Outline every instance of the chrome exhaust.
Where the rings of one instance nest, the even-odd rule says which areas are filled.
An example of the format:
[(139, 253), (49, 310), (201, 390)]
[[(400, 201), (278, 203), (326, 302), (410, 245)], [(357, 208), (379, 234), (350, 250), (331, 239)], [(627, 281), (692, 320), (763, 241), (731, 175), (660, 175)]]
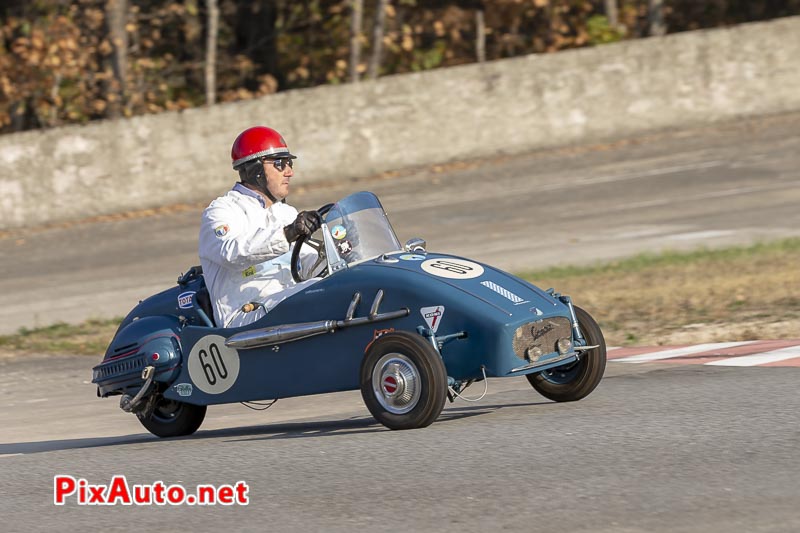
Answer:
[(332, 333), (339, 329), (408, 316), (410, 312), (408, 308), (384, 313), (377, 312), (384, 296), (383, 290), (378, 290), (368, 316), (364, 317), (353, 318), (357, 306), (361, 298), (360, 293), (355, 293), (348, 309), (344, 320), (331, 320), (274, 326), (238, 333), (232, 336), (225, 341), (226, 346), (239, 349), (249, 349), (286, 343), (326, 333)]

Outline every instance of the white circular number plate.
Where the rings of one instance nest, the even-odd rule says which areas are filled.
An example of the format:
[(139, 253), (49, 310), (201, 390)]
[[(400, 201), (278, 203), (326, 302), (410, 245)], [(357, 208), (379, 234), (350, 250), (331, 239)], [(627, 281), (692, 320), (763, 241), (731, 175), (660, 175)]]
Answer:
[(239, 356), (237, 350), (225, 346), (225, 338), (218, 335), (209, 335), (198, 340), (191, 350), (188, 360), (188, 369), (190, 377), (195, 386), (207, 394), (220, 394), (228, 390), (235, 382), (238, 376), (240, 367)]
[(475, 278), (483, 274), (484, 268), (480, 265), (473, 262), (460, 259), (443, 258), (437, 259), (430, 259), (421, 263), (421, 268), (426, 272), (435, 276), (453, 279), (468, 279)]

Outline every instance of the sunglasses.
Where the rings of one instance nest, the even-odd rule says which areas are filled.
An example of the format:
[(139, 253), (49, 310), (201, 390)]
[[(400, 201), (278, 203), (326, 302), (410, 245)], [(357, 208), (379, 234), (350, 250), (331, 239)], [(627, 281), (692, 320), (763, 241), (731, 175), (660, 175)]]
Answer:
[(266, 163), (271, 162), (272, 164), (278, 171), (282, 172), (287, 168), (285, 167), (293, 168), (293, 160), (290, 158), (281, 158), (277, 159), (263, 158), (262, 162)]

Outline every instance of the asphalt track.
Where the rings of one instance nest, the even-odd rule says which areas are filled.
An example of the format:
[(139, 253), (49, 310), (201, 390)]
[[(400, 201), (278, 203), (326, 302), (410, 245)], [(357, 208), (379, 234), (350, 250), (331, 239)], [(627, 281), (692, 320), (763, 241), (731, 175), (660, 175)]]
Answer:
[[(490, 380), (488, 396), (475, 405), (457, 400), (431, 427), (407, 432), (391, 432), (372, 421), (357, 392), (282, 400), (262, 414), (237, 405), (214, 407), (195, 437), (164, 441), (146, 434), (134, 418), (119, 411), (114, 400), (97, 400), (89, 380), (94, 358), (41, 355), (0, 359), (0, 513), (3, 531), (102, 530), (215, 531), (481, 531), (667, 532), (795, 532), (800, 530), (800, 395), (796, 392), (800, 368), (789, 358), (756, 367), (707, 364), (731, 359), (730, 354), (674, 347), (667, 361), (662, 350), (616, 352), (620, 361), (610, 361), (603, 383), (586, 400), (561, 405), (544, 400), (522, 378)], [(646, 250), (749, 242), (800, 234), (800, 114), (689, 131), (666, 133), (609, 146), (582, 147), (411, 172), (393, 180), (377, 179), (296, 193), (299, 207), (314, 207), (356, 189), (372, 189), (380, 195), (401, 237), (425, 236), (431, 249), (451, 251), (513, 269), (560, 263), (581, 263)], [(19, 324), (124, 312), (139, 298), (174, 282), (178, 272), (193, 263), (197, 210), (172, 214), (23, 232), (0, 241), (2, 321)], [(53, 475), (66, 474), (104, 485), (115, 475), (125, 475), (129, 483), (221, 484), (245, 480), (250, 486), (248, 506), (83, 507), (68, 498), (66, 506), (53, 506)]]
[[(603, 145), (579, 147), (411, 170), (388, 179), (376, 178), (302, 190), (302, 160), (298, 165), (292, 202), (300, 208), (315, 208), (361, 189), (378, 193), (402, 242), (415, 235), (427, 239), (429, 250), (459, 254), (515, 271), (557, 264), (581, 264), (648, 251), (730, 245), (800, 235), (800, 113), (691, 130), (669, 132)], [(179, 273), (198, 263), (196, 247), (201, 204), (161, 215), (73, 225), (42, 230), (31, 228), (0, 237), (0, 334), (14, 332), (17, 328), (124, 315), (138, 300), (173, 285)], [(220, 194), (227, 190), (236, 177), (220, 175)]]
[[(0, 361), (4, 409), (0, 413), (3, 435), (0, 453), (2, 531), (75, 531), (101, 528), (105, 531), (397, 531), (642, 532), (795, 532), (800, 530), (800, 396), (797, 391), (800, 368), (714, 366), (679, 362), (609, 363), (604, 380), (595, 392), (580, 402), (557, 404), (544, 400), (521, 378), (490, 380), (488, 396), (478, 403), (455, 402), (431, 427), (413, 431), (389, 431), (372, 420), (357, 392), (282, 400), (262, 414), (237, 405), (212, 407), (201, 430), (189, 439), (159, 440), (145, 433), (134, 418), (119, 411), (114, 400), (97, 400), (88, 381), (90, 362), (80, 357), (39, 357)], [(163, 481), (165, 485), (233, 484), (243, 480), (249, 485), (248, 506), (78, 506), (73, 495), (61, 506), (54, 506), (54, 476), (67, 474), (92, 484), (108, 484), (115, 475), (124, 475), (130, 485)], [(468, 389), (473, 398), (482, 391)]]

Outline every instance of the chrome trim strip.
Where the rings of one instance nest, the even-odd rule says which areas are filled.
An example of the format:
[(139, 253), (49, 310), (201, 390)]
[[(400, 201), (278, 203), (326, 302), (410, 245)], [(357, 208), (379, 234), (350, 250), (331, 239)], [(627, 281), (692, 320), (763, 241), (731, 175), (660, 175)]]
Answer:
[(556, 363), (564, 362), (571, 358), (575, 358), (577, 361), (578, 354), (574, 352), (571, 352), (560, 356), (543, 362), (531, 363), (513, 369), (508, 373), (513, 373), (522, 371), (526, 370), (535, 369), (540, 367), (544, 369), (544, 368)]
[(234, 169), (241, 164), (252, 160), (258, 158), (270, 155), (281, 154), (285, 153), (288, 154), (290, 153), (288, 147), (279, 147), (277, 148), (271, 148), (254, 153), (236, 160), (232, 164)]

